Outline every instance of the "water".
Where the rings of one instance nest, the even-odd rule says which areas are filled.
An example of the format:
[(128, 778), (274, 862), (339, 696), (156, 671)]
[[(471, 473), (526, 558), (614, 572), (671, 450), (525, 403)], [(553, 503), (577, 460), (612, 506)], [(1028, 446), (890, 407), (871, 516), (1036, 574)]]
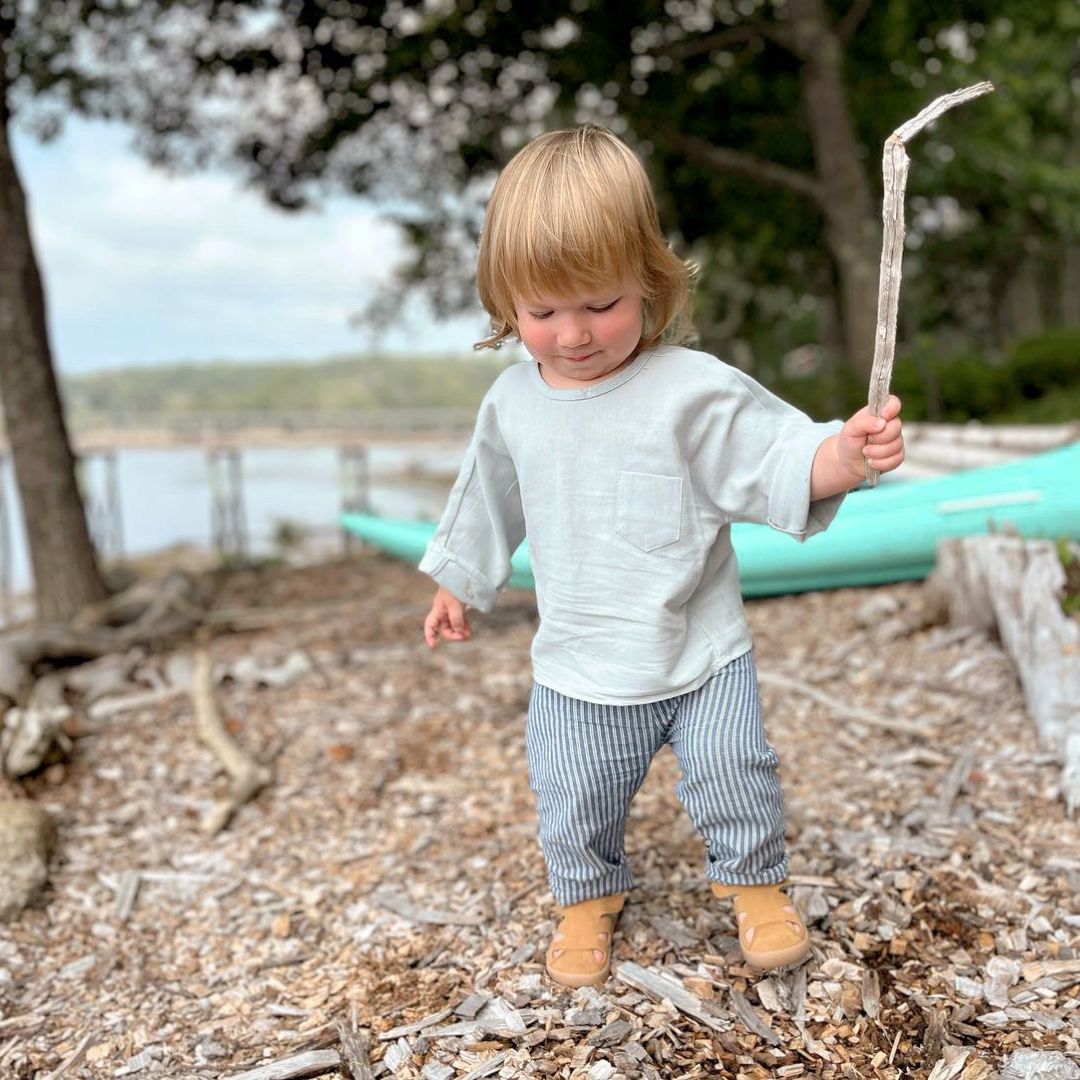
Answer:
[[(116, 464), (124, 555), (140, 555), (183, 543), (207, 547), (212, 544), (209, 470), (205, 451), (193, 449), (117, 451)], [(342, 510), (343, 486), (337, 448), (246, 449), (242, 461), (244, 505), (249, 545), (255, 553), (273, 551), (275, 530), (283, 521), (322, 531), (335, 529)], [(464, 444), (370, 446), (370, 506), (374, 513), (411, 520), (437, 518), (442, 511)], [(11, 461), (3, 462), (4, 497), (8, 513), (11, 586), (17, 592), (33, 587)], [(84, 464), (83, 479), (90, 519), (105, 496), (106, 478), (104, 460), (92, 458)]]

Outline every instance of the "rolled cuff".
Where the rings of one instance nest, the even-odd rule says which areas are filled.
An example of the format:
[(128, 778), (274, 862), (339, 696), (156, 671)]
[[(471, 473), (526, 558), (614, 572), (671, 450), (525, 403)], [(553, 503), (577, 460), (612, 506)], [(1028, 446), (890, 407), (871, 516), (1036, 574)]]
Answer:
[(438, 585), (446, 589), (464, 604), (486, 613), (491, 613), (497, 599), (499, 591), (480, 571), (461, 560), (454, 554), (433, 540), (428, 545), (418, 566), (419, 570), (434, 579)]
[(840, 432), (843, 426), (841, 420), (800, 426), (791, 435), (785, 449), (783, 464), (776, 472), (769, 494), (768, 524), (775, 529), (787, 533), (801, 542), (824, 529), (830, 524), (843, 500), (845, 492), (810, 502), (810, 488), (813, 463), (819, 448), (827, 438)]

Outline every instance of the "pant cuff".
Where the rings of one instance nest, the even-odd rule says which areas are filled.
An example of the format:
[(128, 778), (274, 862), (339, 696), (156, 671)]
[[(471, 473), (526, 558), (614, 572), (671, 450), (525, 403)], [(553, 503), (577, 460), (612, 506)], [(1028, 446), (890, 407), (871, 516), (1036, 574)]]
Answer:
[(706, 878), (709, 882), (727, 886), (736, 885), (766, 885), (779, 884), (788, 878), (789, 867), (786, 858), (783, 862), (773, 867), (754, 871), (732, 871), (724, 868), (711, 865), (707, 866)]
[(549, 888), (557, 904), (562, 907), (601, 897), (627, 892), (633, 887), (632, 876), (627, 868), (620, 869), (602, 878), (582, 881), (549, 877)]

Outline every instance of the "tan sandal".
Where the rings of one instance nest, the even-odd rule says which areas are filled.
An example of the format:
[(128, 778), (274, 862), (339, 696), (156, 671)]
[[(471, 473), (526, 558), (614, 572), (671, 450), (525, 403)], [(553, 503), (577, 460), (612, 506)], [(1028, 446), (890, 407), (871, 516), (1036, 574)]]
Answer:
[(610, 970), (613, 931), (625, 900), (624, 893), (597, 898), (560, 908), (561, 921), (546, 956), (546, 972), (554, 982), (571, 987), (598, 985), (606, 979)]
[(738, 926), (739, 942), (745, 962), (761, 971), (796, 964), (810, 953), (809, 935), (801, 917), (795, 906), (782, 890), (781, 885), (723, 885), (712, 883), (712, 892), (721, 899), (732, 898)]

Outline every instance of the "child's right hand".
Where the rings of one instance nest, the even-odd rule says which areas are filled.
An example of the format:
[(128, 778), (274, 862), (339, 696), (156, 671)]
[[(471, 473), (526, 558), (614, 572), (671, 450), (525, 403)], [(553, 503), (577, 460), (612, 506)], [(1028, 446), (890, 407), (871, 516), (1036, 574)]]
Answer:
[(464, 641), (472, 637), (472, 631), (465, 613), (465, 605), (446, 589), (439, 587), (436, 592), (431, 608), (424, 622), (424, 634), (427, 645), (434, 650), (441, 637), (451, 641)]

